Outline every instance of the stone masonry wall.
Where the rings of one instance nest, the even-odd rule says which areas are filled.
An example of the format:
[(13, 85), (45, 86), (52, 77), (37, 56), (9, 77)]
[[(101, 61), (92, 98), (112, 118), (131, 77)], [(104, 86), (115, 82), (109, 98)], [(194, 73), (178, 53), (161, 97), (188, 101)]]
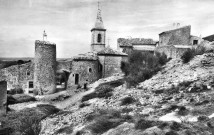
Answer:
[(34, 67), (34, 63), (32, 62), (31, 62), (24, 64), (20, 65), (16, 65), (5, 68), (0, 70), (0, 81), (7, 81), (7, 90), (13, 89), (16, 88), (22, 88), (26, 94), (29, 90), (33, 90), (31, 89), (29, 89), (29, 81), (33, 81)]
[(189, 45), (190, 43), (190, 38), (191, 26), (188, 26), (184, 27), (177, 29), (169, 31), (164, 32), (160, 34), (159, 35), (159, 44), (160, 46), (171, 45)]
[(39, 91), (40, 94), (47, 94), (54, 93), (56, 90), (56, 46), (55, 44), (44, 41), (38, 41), (38, 39), (35, 43), (35, 56), (34, 63), (35, 61), (34, 79), (34, 88)]
[(5, 81), (1, 81), (0, 84), (0, 116), (4, 115), (5, 113), (6, 115), (6, 110), (7, 96), (7, 82)]
[(155, 51), (162, 53), (165, 53), (166, 54), (168, 58), (180, 58), (184, 52), (188, 50), (188, 48), (176, 48), (173, 46), (159, 46), (161, 47), (157, 47)]
[(121, 65), (121, 61), (126, 61), (127, 57), (128, 56), (99, 56), (99, 59), (100, 61), (103, 66), (102, 72), (103, 70), (102, 76), (103, 78), (111, 76), (117, 73), (122, 73), (121, 68), (120, 70)]
[[(79, 83), (77, 83), (81, 86), (85, 85), (83, 84), (85, 83), (89, 84), (99, 79), (100, 79), (101, 75), (101, 72), (99, 72), (99, 63), (98, 61), (90, 60), (92, 61), (88, 60), (84, 60), (76, 61), (76, 60), (72, 62), (72, 69), (71, 73), (69, 77), (68, 83), (68, 87), (70, 87), (74, 85), (75, 85), (75, 74), (79, 74)], [(90, 68), (92, 69), (89, 69)]]

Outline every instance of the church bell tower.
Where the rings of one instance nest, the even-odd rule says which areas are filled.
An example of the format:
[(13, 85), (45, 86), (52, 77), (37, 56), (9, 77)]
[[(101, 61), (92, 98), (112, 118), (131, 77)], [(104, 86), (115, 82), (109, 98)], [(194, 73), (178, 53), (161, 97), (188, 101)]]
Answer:
[(97, 16), (96, 20), (95, 25), (91, 30), (92, 35), (91, 44), (91, 51), (93, 51), (97, 52), (103, 50), (105, 47), (106, 30), (104, 27), (101, 15), (101, 10), (99, 6), (99, 1), (98, 4), (98, 9)]

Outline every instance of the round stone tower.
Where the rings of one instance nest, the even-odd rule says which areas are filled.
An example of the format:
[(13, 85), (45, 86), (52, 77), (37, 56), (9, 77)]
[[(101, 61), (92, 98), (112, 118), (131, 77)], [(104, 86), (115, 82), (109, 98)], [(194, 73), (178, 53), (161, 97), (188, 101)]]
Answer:
[(41, 94), (48, 94), (55, 93), (56, 89), (56, 44), (45, 41), (36, 40), (35, 43), (35, 56), (34, 61), (35, 65), (34, 74), (34, 89), (38, 91), (40, 95)]

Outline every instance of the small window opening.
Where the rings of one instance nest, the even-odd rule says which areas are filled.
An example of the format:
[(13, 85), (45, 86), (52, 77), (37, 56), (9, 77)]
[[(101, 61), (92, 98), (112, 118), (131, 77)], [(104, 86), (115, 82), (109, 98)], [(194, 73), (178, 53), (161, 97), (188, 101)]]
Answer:
[(29, 84), (29, 88), (33, 88), (34, 86), (33, 85), (33, 81), (30, 81)]
[(91, 73), (92, 71), (92, 69), (90, 67), (88, 71)]
[(29, 76), (30, 75), (30, 71), (27, 71), (27, 75)]
[(198, 44), (198, 40), (193, 40), (193, 45), (197, 45)]
[(101, 34), (98, 34), (97, 41), (99, 44), (101, 41)]

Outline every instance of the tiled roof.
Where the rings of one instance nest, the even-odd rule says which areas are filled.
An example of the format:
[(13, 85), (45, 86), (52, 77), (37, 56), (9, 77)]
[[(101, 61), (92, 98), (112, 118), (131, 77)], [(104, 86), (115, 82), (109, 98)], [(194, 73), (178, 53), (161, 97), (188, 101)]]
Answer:
[(98, 58), (96, 54), (88, 53), (84, 54), (80, 54), (76, 56), (73, 57), (73, 60), (87, 60), (91, 61), (91, 60), (95, 61), (99, 59)]
[(113, 48), (107, 47), (106, 48), (96, 53), (99, 55), (108, 55), (121, 56), (127, 56), (127, 54), (111, 49)]
[(121, 47), (126, 46), (127, 47), (128, 46), (132, 47), (134, 45), (152, 45), (157, 44), (155, 43), (157, 42), (152, 39), (138, 38), (127, 39), (123, 38), (119, 38), (117, 41), (119, 46)]

